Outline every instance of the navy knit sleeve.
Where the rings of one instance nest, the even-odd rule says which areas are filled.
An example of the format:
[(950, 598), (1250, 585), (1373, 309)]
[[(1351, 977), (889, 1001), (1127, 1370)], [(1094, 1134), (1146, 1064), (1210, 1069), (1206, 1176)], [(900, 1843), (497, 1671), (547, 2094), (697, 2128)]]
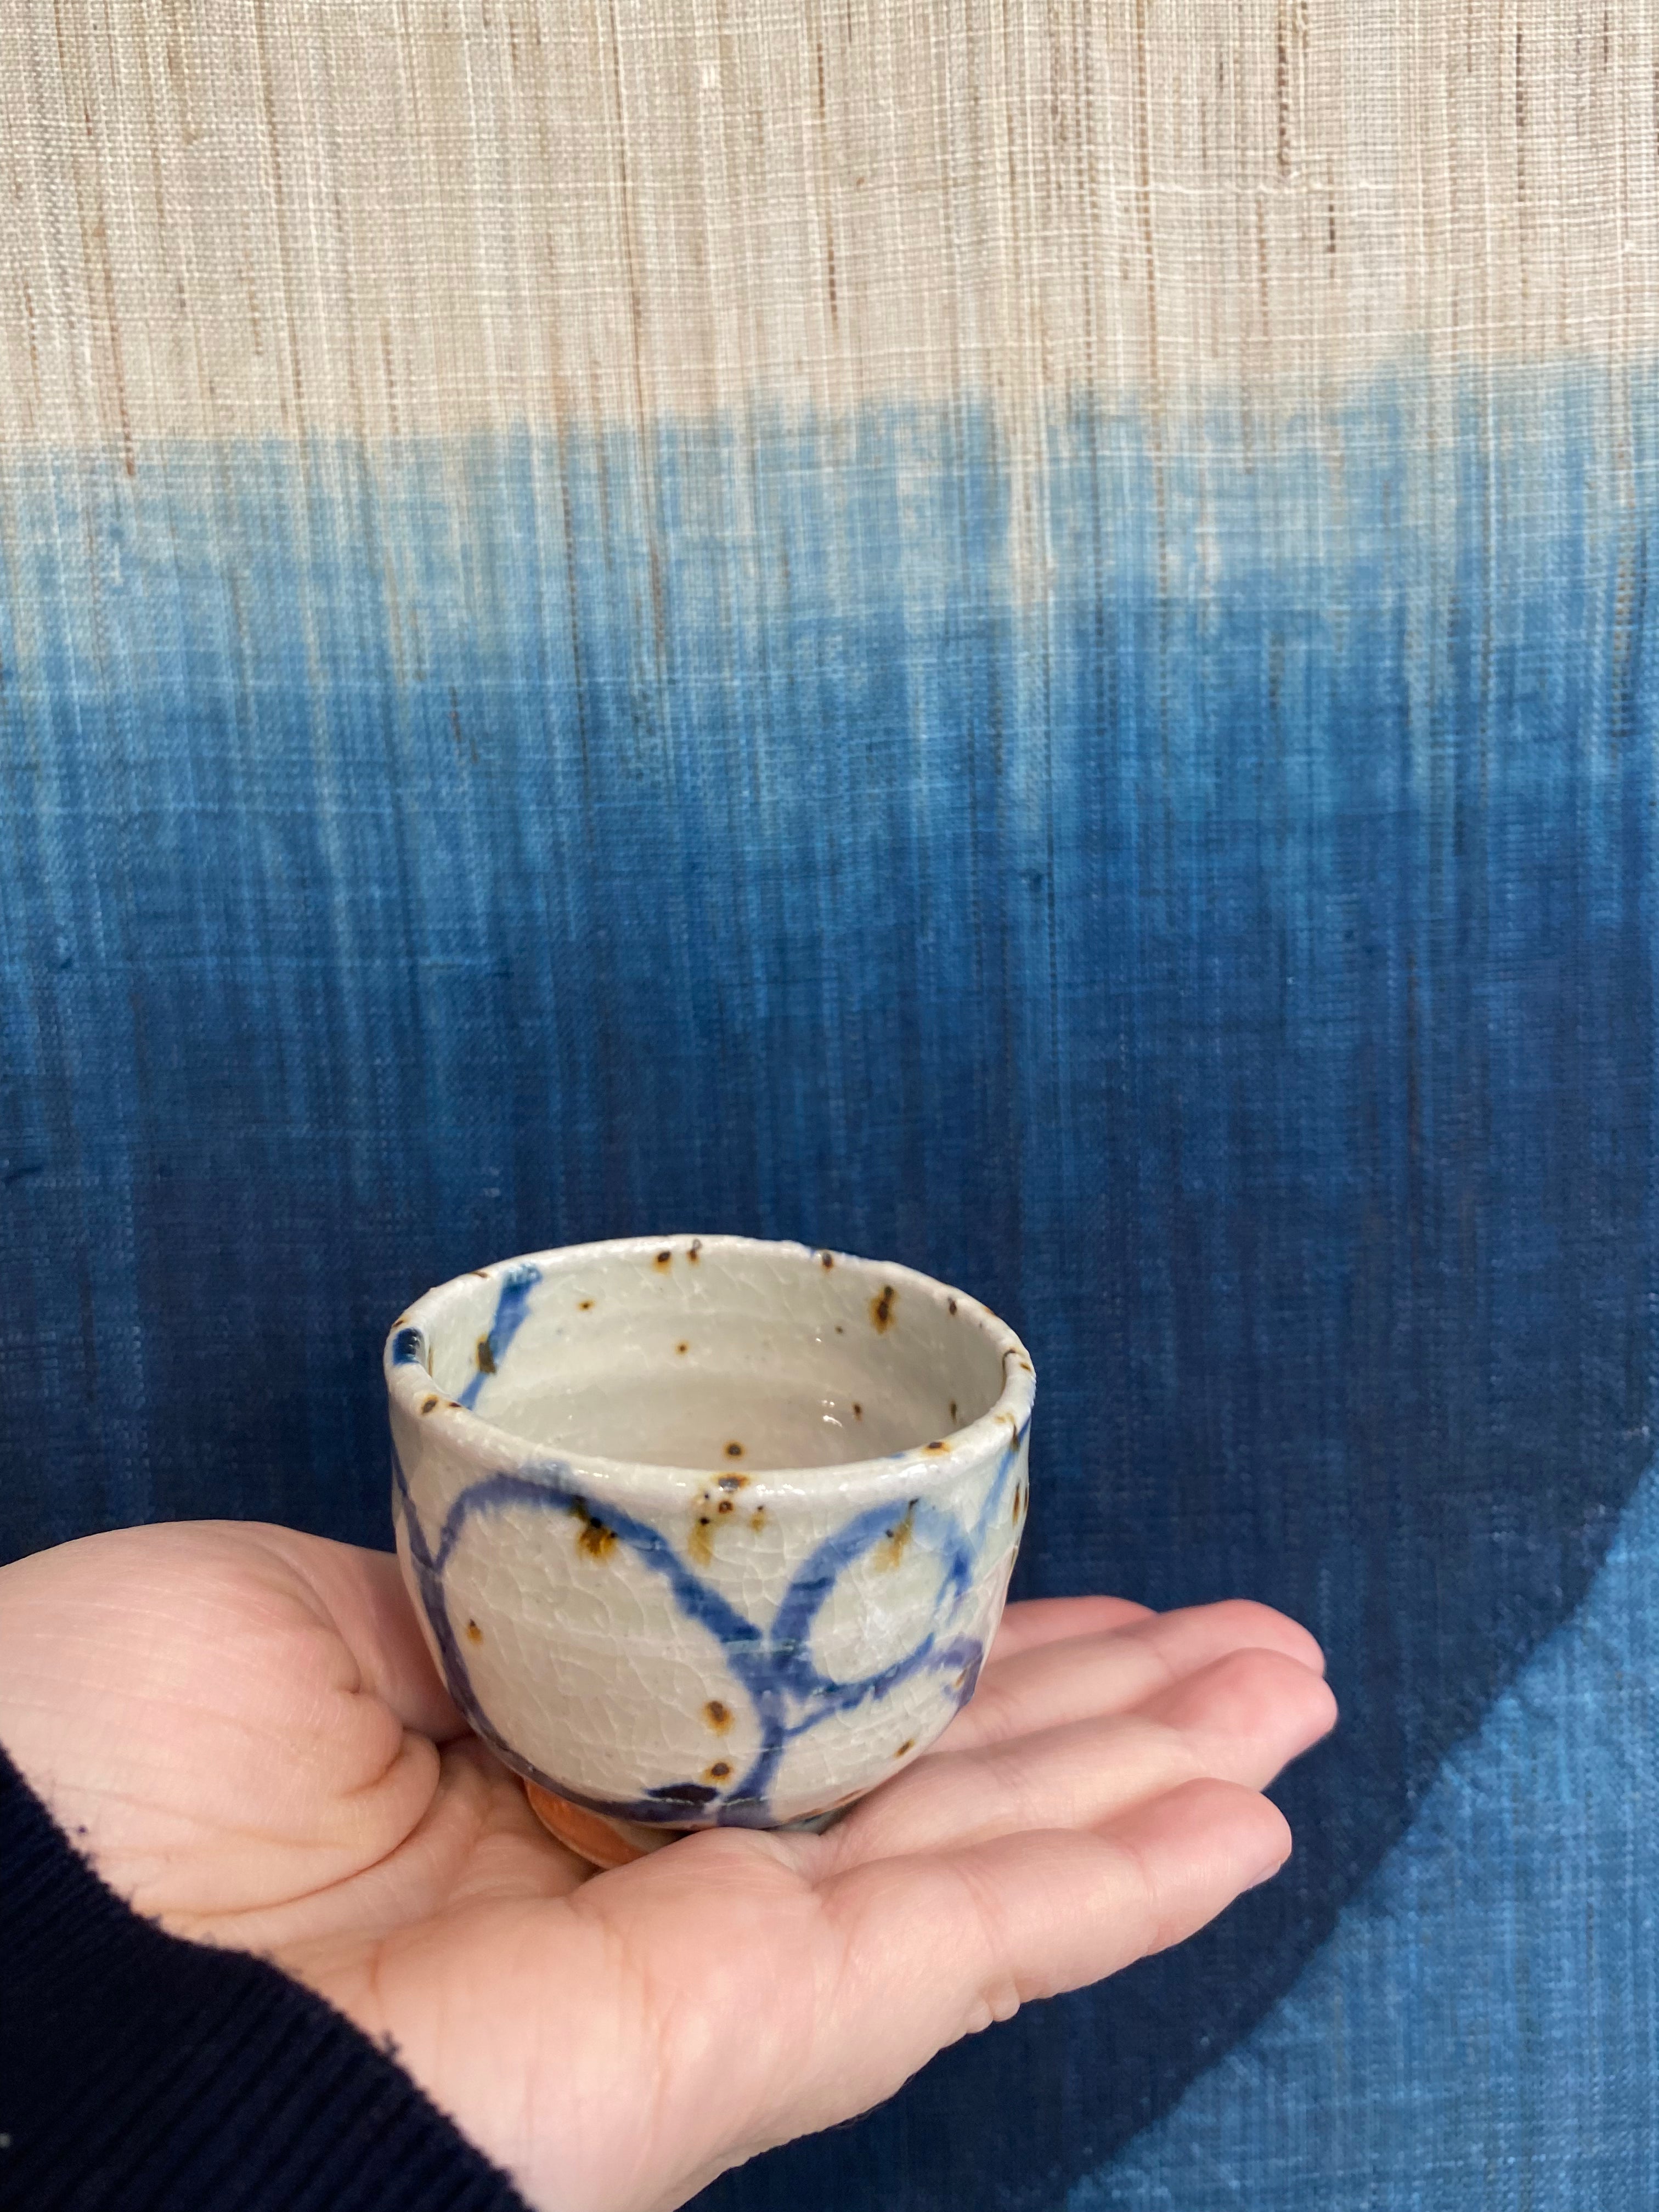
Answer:
[(263, 1960), (173, 1937), (129, 1909), (81, 1858), (0, 1750), (0, 2205), (33, 2211), (234, 2212), (525, 2212), (521, 2197), (384, 2052), (320, 1999)]

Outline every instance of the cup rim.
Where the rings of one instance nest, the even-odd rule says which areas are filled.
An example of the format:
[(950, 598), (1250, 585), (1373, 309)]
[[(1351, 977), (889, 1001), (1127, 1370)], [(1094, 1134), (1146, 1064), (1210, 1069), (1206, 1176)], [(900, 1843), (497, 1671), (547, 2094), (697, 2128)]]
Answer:
[[(701, 1251), (756, 1249), (823, 1265), (826, 1259), (897, 1286), (962, 1318), (993, 1340), (1003, 1357), (1003, 1385), (994, 1404), (969, 1424), (892, 1454), (805, 1468), (746, 1468), (746, 1488), (757, 1499), (809, 1501), (826, 1492), (875, 1491), (941, 1478), (1024, 1436), (1034, 1405), (1036, 1378), (1028, 1350), (1013, 1329), (976, 1297), (906, 1266), (789, 1240), (678, 1231), (564, 1245), (495, 1261), (433, 1286), (406, 1306), (386, 1334), (382, 1364), (390, 1404), (424, 1428), (437, 1425), (445, 1449), (477, 1463), (482, 1472), (550, 1461), (623, 1494), (678, 1503), (726, 1470), (619, 1459), (599, 1454), (574, 1453), (515, 1434), (441, 1391), (428, 1364), (431, 1326), (444, 1307), (477, 1291), (472, 1286), (529, 1263), (547, 1274), (549, 1262), (565, 1267), (599, 1257), (625, 1259), (677, 1247)], [(422, 1348), (413, 1357), (398, 1347), (410, 1329), (418, 1331)]]

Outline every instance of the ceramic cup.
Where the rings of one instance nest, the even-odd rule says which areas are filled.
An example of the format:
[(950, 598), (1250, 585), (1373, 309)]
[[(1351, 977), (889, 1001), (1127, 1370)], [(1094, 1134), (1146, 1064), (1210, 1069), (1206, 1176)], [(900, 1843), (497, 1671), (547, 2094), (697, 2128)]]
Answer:
[(611, 1864), (692, 1826), (819, 1825), (925, 1749), (969, 1694), (1000, 1616), (1025, 1514), (1033, 1366), (1015, 1334), (974, 1298), (904, 1267), (783, 1243), (681, 1235), (573, 1247), (498, 1263), (431, 1290), (398, 1320), (386, 1345), (398, 1551), (425, 1634), (453, 1697), (474, 1728), (525, 1780), (547, 1824), (599, 1862)]

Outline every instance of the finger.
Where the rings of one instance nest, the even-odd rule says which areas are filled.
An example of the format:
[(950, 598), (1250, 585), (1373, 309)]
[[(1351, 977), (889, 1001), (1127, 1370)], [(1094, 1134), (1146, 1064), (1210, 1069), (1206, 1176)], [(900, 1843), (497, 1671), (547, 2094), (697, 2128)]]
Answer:
[(1236, 1650), (1187, 1676), (1146, 1700), (1139, 1710), (1139, 1717), (1176, 1731), (1212, 1739), (1267, 1740), (1278, 1732), (1298, 1740), (1285, 1753), (1281, 1765), (1328, 1733), (1339, 1717), (1336, 1699), (1322, 1674), (1279, 1650), (1249, 1647)]
[(1255, 1792), (1224, 1782), (1194, 1781), (1129, 1813), (1103, 1832), (1045, 1831), (1005, 1837), (945, 1853), (874, 1862), (834, 1877), (822, 1893), (843, 1936), (845, 2062), (869, 2087), (913, 2071), (918, 2056), (1013, 2014), (1024, 2002), (1088, 1984), (1194, 1933), (1246, 1888), (1275, 1873), (1290, 1850), (1289, 1828), (1275, 1807)]
[(383, 1702), (404, 1724), (441, 1745), (469, 1734), (468, 1724), (446, 1691), (425, 1644), (396, 1557), (272, 1526), (256, 1532), (292, 1566), (315, 1595), (361, 1669), (362, 1690)]
[(1006, 1607), (991, 1648), (992, 1661), (1000, 1661), (1048, 1643), (1113, 1631), (1150, 1616), (1151, 1609), (1128, 1600), (1103, 1595), (1020, 1601)]
[(838, 1864), (951, 1848), (1027, 1830), (1098, 1827), (1180, 1784), (1209, 1777), (1258, 1790), (1330, 1729), (1335, 1717), (1335, 1702), (1322, 1679), (1298, 1662), (1271, 1650), (1243, 1650), (1213, 1664), (1133, 1714), (1073, 1723), (1038, 1734), (1013, 1737), (981, 1749), (927, 1757), (860, 1804), (827, 1838)]
[(1301, 1626), (1267, 1607), (1242, 1599), (1147, 1617), (1103, 1635), (1066, 1639), (988, 1663), (975, 1694), (940, 1740), (944, 1748), (959, 1750), (1105, 1713), (1127, 1711), (1162, 1690), (1239, 1648), (1277, 1650), (1322, 1674), (1324, 1658), (1316, 1640)]

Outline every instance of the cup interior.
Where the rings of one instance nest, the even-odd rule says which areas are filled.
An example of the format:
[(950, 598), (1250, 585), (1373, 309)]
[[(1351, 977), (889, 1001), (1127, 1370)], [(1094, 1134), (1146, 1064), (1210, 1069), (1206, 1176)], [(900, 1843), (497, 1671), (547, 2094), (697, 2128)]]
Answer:
[(991, 1411), (1003, 1391), (1006, 1358), (1018, 1342), (983, 1306), (909, 1271), (797, 1246), (686, 1237), (568, 1249), (463, 1279), (421, 1303), (428, 1364), (438, 1388), (507, 1433), (566, 1456), (744, 1473), (830, 1468), (915, 1449), (944, 1440)]

